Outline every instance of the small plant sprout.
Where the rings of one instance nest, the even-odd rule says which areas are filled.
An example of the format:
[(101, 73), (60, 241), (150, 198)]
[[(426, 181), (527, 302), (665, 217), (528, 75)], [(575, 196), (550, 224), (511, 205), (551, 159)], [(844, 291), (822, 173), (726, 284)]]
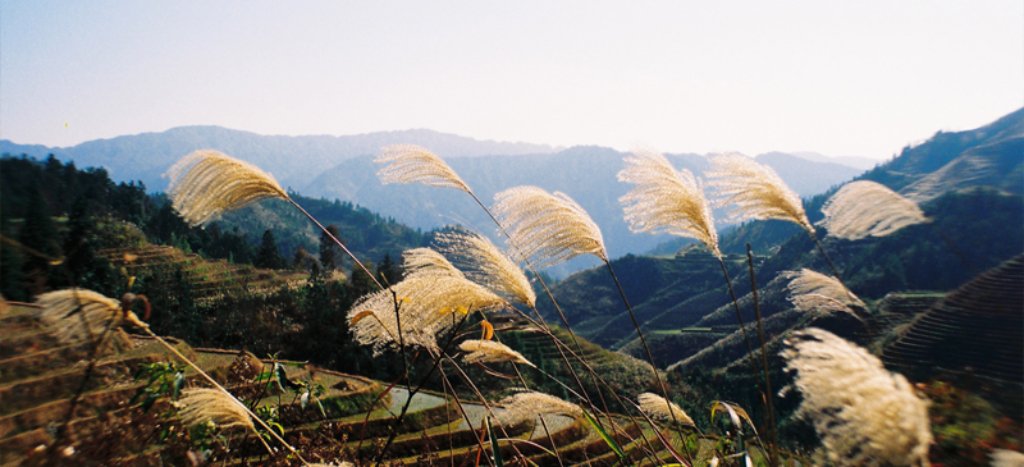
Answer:
[(903, 376), (888, 372), (879, 360), (864, 349), (821, 329), (810, 328), (794, 333), (786, 342), (787, 348), (780, 354), (785, 358), (787, 370), (797, 373), (793, 385), (804, 395), (798, 414), (811, 420), (821, 439), (829, 460), (836, 465), (927, 465), (929, 444), (932, 440), (926, 402), (916, 395), (912, 386)]
[(377, 164), (385, 164), (376, 174), (383, 184), (405, 184), (418, 183), (430, 186), (452, 188), (469, 193), (469, 187), (440, 157), (426, 149), (415, 145), (393, 145), (384, 147), (374, 160)]
[(561, 414), (576, 418), (583, 418), (583, 409), (577, 405), (544, 393), (529, 391), (518, 393), (503, 399), (498, 404), (506, 409), (498, 415), (498, 421), (505, 426), (513, 426), (536, 419), (537, 415), (548, 414)]
[(638, 402), (641, 411), (649, 417), (653, 419), (665, 421), (675, 421), (680, 424), (690, 426), (696, 426), (691, 417), (680, 407), (662, 397), (652, 393), (643, 393), (638, 396)]
[(821, 209), (825, 217), (817, 223), (826, 229), (829, 236), (849, 240), (857, 240), (869, 237), (882, 237), (890, 235), (905, 227), (929, 221), (917, 204), (886, 187), (876, 182), (861, 180), (846, 184), (828, 200)]
[(625, 159), (627, 167), (618, 173), (618, 180), (636, 186), (619, 200), (624, 207), (626, 221), (633, 232), (664, 233), (699, 240), (715, 257), (721, 257), (718, 244), (718, 238), (709, 204), (704, 194), (702, 183), (687, 169), (677, 171), (663, 155), (652, 151), (638, 150)]
[(459, 346), (460, 350), (464, 352), (463, 359), (468, 363), (487, 363), (510, 362), (528, 365), (534, 367), (536, 366), (518, 352), (499, 342), (488, 340), (465, 340)]

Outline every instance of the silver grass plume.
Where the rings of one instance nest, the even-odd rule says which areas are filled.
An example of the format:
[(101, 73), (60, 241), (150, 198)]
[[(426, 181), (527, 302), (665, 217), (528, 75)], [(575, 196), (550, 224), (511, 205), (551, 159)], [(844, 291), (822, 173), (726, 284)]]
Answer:
[(468, 363), (489, 363), (510, 362), (524, 364), (532, 367), (536, 367), (520, 353), (499, 342), (487, 340), (465, 340), (459, 346), (460, 350), (464, 353), (463, 359)]
[(436, 336), (456, 324), (459, 317), (471, 311), (504, 307), (507, 302), (487, 289), (464, 278), (442, 270), (423, 270), (411, 275), (392, 287), (399, 300), (399, 317), (395, 316), (393, 299), (390, 291), (381, 291), (365, 296), (355, 303), (348, 314), (351, 331), (356, 341), (363, 345), (372, 346), (376, 353), (386, 348), (399, 346), (398, 319), (400, 319), (402, 332), (401, 339), (407, 346), (419, 346), (434, 352), (438, 350)]
[(245, 408), (240, 403), (224, 392), (218, 389), (206, 388), (190, 388), (182, 391), (182, 398), (173, 404), (179, 408), (178, 415), (183, 423), (188, 426), (202, 424), (211, 421), (221, 427), (225, 428), (240, 426), (255, 431), (254, 425)]
[(710, 158), (712, 166), (708, 174), (711, 186), (716, 189), (717, 206), (732, 206), (727, 221), (738, 222), (750, 219), (776, 219), (795, 223), (813, 235), (814, 230), (807, 217), (800, 199), (771, 168), (761, 164), (741, 154), (718, 154)]
[(825, 313), (840, 312), (847, 313), (859, 318), (857, 310), (867, 310), (867, 305), (840, 281), (834, 277), (819, 273), (809, 269), (805, 268), (798, 271), (789, 271), (782, 273), (790, 279), (787, 288), (789, 295), (788, 299), (799, 311), (810, 313)]
[(583, 254), (593, 254), (607, 263), (608, 257), (600, 229), (580, 205), (563, 193), (557, 192), (553, 194), (534, 186), (520, 186), (508, 189), (495, 195), (494, 213), (508, 233), (518, 261), (532, 259), (536, 267), (545, 267), (554, 265)]
[(577, 418), (583, 416), (583, 410), (577, 405), (544, 393), (529, 391), (518, 393), (503, 399), (498, 403), (506, 410), (498, 414), (498, 421), (505, 426), (513, 426), (524, 422), (533, 421), (538, 415), (547, 414), (559, 414)]
[(854, 181), (843, 186), (821, 207), (825, 217), (817, 223), (825, 228), (830, 236), (850, 240), (856, 240), (868, 237), (884, 237), (908, 226), (928, 222), (927, 218), (917, 204), (878, 183), (870, 181)]
[(652, 151), (637, 150), (625, 159), (627, 166), (618, 173), (618, 181), (637, 185), (619, 200), (624, 207), (625, 218), (632, 232), (663, 233), (700, 240), (715, 257), (721, 257), (718, 244), (718, 236), (714, 226), (711, 209), (704, 194), (702, 183), (687, 169), (677, 171), (663, 155)]
[(443, 255), (434, 249), (426, 248), (413, 248), (402, 253), (403, 267), (406, 276), (410, 276), (424, 272), (442, 274), (448, 274), (457, 277), (464, 277), (464, 274), (458, 269)]
[(995, 449), (990, 454), (990, 467), (1020, 467), (1024, 466), (1024, 453), (1006, 449)]
[(691, 417), (679, 406), (666, 400), (665, 398), (652, 393), (643, 393), (638, 396), (639, 409), (650, 418), (665, 421), (670, 421), (674, 420), (682, 425), (696, 426)]
[(239, 208), (261, 199), (270, 198), (288, 199), (288, 195), (271, 175), (251, 164), (213, 150), (198, 150), (186, 156), (173, 165), (165, 175), (171, 179), (167, 191), (172, 201), (172, 205), (188, 223), (194, 226), (203, 224), (228, 211)]
[(528, 279), (521, 269), (510, 258), (488, 239), (478, 234), (462, 231), (441, 233), (434, 238), (437, 248), (456, 263), (469, 279), (490, 289), (533, 308), (536, 302), (536, 294)]
[(377, 164), (387, 164), (376, 173), (382, 184), (402, 184), (419, 183), (431, 186), (454, 188), (469, 193), (469, 186), (440, 157), (426, 149), (415, 145), (393, 145), (384, 147), (374, 160)]
[(96, 338), (108, 328), (125, 322), (141, 327), (148, 327), (130, 310), (123, 310), (120, 302), (93, 291), (85, 289), (66, 289), (45, 293), (37, 297), (35, 303), (40, 306), (39, 317), (42, 322), (52, 329), (55, 337), (62, 342), (67, 343), (83, 342), (91, 337)]
[(838, 465), (928, 465), (928, 446), (932, 440), (926, 401), (917, 397), (911, 384), (901, 375), (888, 372), (879, 360), (864, 349), (817, 327), (795, 332), (786, 342), (787, 348), (780, 354), (787, 360), (786, 369), (797, 373), (793, 385), (804, 395), (798, 413), (812, 421), (830, 461)]

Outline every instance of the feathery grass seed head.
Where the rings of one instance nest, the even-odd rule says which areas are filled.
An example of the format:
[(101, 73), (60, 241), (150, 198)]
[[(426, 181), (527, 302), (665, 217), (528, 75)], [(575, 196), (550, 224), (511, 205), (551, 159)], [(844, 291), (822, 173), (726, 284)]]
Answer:
[(750, 219), (764, 220), (775, 219), (796, 223), (812, 234), (814, 230), (807, 217), (800, 199), (771, 168), (761, 164), (741, 154), (732, 153), (716, 155), (711, 158), (712, 167), (708, 174), (711, 186), (716, 190), (717, 206), (729, 206), (731, 210), (727, 220), (734, 222), (739, 222)]
[(406, 276), (410, 276), (424, 272), (435, 274), (449, 274), (456, 277), (464, 277), (464, 274), (458, 269), (444, 256), (436, 250), (428, 248), (414, 248), (402, 252), (403, 266)]
[(211, 421), (223, 428), (239, 426), (255, 431), (254, 424), (243, 406), (229, 395), (218, 389), (206, 388), (190, 388), (182, 391), (182, 397), (174, 404), (179, 408), (178, 415), (184, 424), (190, 426), (204, 423)]
[(643, 393), (638, 396), (639, 405), (642, 412), (653, 419), (668, 421), (674, 420), (679, 423), (685, 425), (693, 426), (695, 425), (692, 419), (682, 408), (660, 396), (652, 393)]
[(61, 342), (68, 343), (83, 342), (91, 337), (96, 338), (111, 326), (117, 326), (123, 320), (135, 325), (146, 326), (131, 310), (123, 310), (120, 302), (93, 291), (85, 289), (65, 289), (46, 293), (36, 297), (36, 304), (40, 306), (39, 316), (41, 321), (53, 330), (54, 334)]
[(463, 357), (467, 363), (487, 363), (510, 362), (523, 364), (531, 366), (535, 366), (521, 354), (506, 345), (499, 342), (488, 340), (465, 340), (459, 346), (460, 350), (465, 353)]
[(798, 412), (812, 421), (830, 461), (838, 465), (928, 465), (928, 447), (932, 439), (926, 402), (916, 395), (911, 384), (901, 375), (888, 372), (879, 359), (860, 347), (817, 327), (795, 332), (786, 342), (787, 348), (781, 354), (786, 360), (786, 370), (797, 372), (793, 385), (803, 394), (803, 400)]
[(453, 188), (469, 193), (469, 187), (456, 173), (453, 169), (438, 156), (426, 149), (415, 145), (393, 145), (384, 147), (373, 161), (379, 164), (387, 164), (376, 173), (383, 184), (402, 184), (421, 183), (429, 186)]
[(173, 165), (165, 175), (169, 177), (170, 181), (167, 191), (174, 207), (191, 226), (200, 225), (216, 218), (227, 211), (239, 208), (258, 200), (266, 198), (276, 198), (287, 199), (288, 195), (271, 175), (253, 165), (213, 150), (198, 150), (186, 156)]
[(783, 273), (791, 279), (787, 286), (789, 293), (788, 299), (800, 312), (813, 313), (825, 313), (840, 312), (847, 313), (859, 318), (856, 309), (867, 310), (867, 305), (840, 281), (834, 277), (825, 275), (809, 269), (805, 268), (798, 271), (790, 271)]
[(511, 259), (487, 238), (474, 233), (460, 231), (439, 233), (434, 240), (439, 250), (454, 261), (469, 279), (494, 291), (532, 307), (536, 305), (536, 294), (524, 273)]
[(593, 254), (603, 261), (607, 261), (608, 257), (600, 229), (580, 205), (563, 193), (557, 192), (553, 194), (534, 186), (521, 186), (508, 189), (495, 195), (494, 213), (509, 234), (511, 244), (518, 260), (534, 259), (537, 267), (551, 266), (583, 254)]
[(525, 422), (534, 420), (538, 415), (547, 414), (561, 414), (576, 418), (583, 416), (583, 410), (577, 405), (544, 393), (529, 391), (518, 393), (503, 399), (498, 403), (506, 409), (498, 415), (498, 421), (505, 426), (513, 426)]
[(821, 208), (825, 217), (817, 223), (827, 229), (829, 235), (848, 240), (857, 240), (869, 237), (885, 237), (905, 227), (929, 221), (917, 204), (886, 187), (876, 182), (862, 180), (848, 183), (839, 189)]
[(691, 172), (685, 169), (677, 171), (663, 155), (649, 151), (636, 151), (624, 160), (628, 166), (618, 173), (618, 181), (637, 185), (619, 200), (624, 207), (625, 218), (632, 232), (666, 233), (699, 240), (717, 257), (721, 257), (718, 244), (718, 236), (714, 226), (711, 210), (700, 182)]

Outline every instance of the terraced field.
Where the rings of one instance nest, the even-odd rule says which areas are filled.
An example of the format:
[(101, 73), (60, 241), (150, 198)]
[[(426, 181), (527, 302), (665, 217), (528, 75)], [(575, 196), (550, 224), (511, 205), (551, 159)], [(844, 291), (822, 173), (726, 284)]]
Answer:
[(308, 274), (300, 272), (285, 272), (276, 270), (262, 269), (246, 264), (235, 264), (225, 260), (216, 260), (206, 259), (194, 253), (186, 253), (172, 246), (147, 244), (145, 245), (101, 250), (100, 254), (117, 267), (123, 267), (129, 274), (140, 277), (151, 276), (159, 270), (170, 271), (180, 268), (188, 282), (193, 285), (192, 290), (197, 302), (216, 300), (227, 294), (238, 293), (260, 294), (272, 292), (283, 286), (296, 287), (305, 283)]
[[(0, 344), (0, 465), (68, 463), (118, 465), (186, 464), (201, 451), (196, 437), (177, 421), (171, 393), (156, 392), (148, 411), (142, 407), (149, 381), (140, 372), (176, 359), (153, 339), (117, 330), (97, 354), (96, 365), (89, 371), (90, 345), (62, 345), (35, 317), (37, 310), (33, 305), (15, 303), (0, 312), (0, 328), (5, 332)], [(365, 464), (374, 458), (392, 426), (396, 415), (410, 398), (409, 388), (397, 387), (381, 397), (387, 384), (357, 376), (330, 371), (299, 362), (260, 360), (247, 352), (190, 347), (186, 343), (168, 339), (184, 354), (252, 407), (275, 411), (287, 441), (298, 448), (308, 461), (352, 461)], [(417, 392), (386, 456), (389, 464), (489, 464), (490, 444), (481, 425), (485, 415), (499, 416), (504, 409), (465, 401), (460, 409), (447, 394), (425, 391)], [(603, 440), (586, 422), (562, 415), (546, 415), (531, 422), (504, 428), (499, 445), (505, 459), (524, 457), (539, 465), (559, 464), (546, 450), (556, 450), (564, 462), (612, 465), (619, 460)], [(638, 426), (621, 417), (601, 418), (633, 462), (655, 465), (670, 457), (649, 425)], [(299, 463), (280, 452), (269, 458), (256, 438), (233, 430), (220, 439), (230, 450), (212, 450), (214, 457), (204, 460), (226, 465), (273, 464), (287, 465)], [(302, 406), (299, 390), (287, 386), (302, 383), (320, 386), (322, 411), (312, 403)], [(284, 386), (258, 379), (277, 363), (285, 372)], [(208, 385), (191, 370), (183, 370), (184, 387)], [(540, 351), (547, 347), (539, 341), (532, 344)]]

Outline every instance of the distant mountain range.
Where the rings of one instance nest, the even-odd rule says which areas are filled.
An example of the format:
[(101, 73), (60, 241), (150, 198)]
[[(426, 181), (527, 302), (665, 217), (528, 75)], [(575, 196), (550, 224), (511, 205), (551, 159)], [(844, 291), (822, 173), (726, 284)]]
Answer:
[[(530, 184), (567, 193), (585, 207), (602, 229), (612, 257), (649, 251), (671, 237), (631, 234), (626, 227), (618, 200), (629, 188), (615, 180), (625, 154), (608, 148), (587, 145), (563, 149), (543, 145), (485, 141), (426, 130), (410, 130), (347, 136), (269, 136), (211, 126), (179, 127), (158, 133), (148, 133), (91, 141), (67, 148), (21, 145), (0, 139), (0, 153), (32, 155), (40, 159), (51, 153), (64, 160), (72, 160), (80, 167), (103, 166), (116, 181), (141, 180), (149, 190), (163, 190), (167, 181), (160, 176), (180, 157), (199, 148), (213, 148), (251, 162), (275, 175), (282, 184), (305, 195), (353, 202), (416, 228), (430, 229), (453, 223), (462, 224), (489, 234), (495, 229), (480, 209), (462, 193), (420, 186), (382, 186), (374, 174), (378, 168), (371, 159), (384, 145), (406, 143), (424, 146), (445, 158), (488, 204), (495, 193), (512, 186)], [(757, 156), (758, 160), (773, 167), (802, 197), (820, 193), (863, 172), (862, 168), (843, 164), (849, 160), (863, 167), (864, 162), (855, 158), (832, 158), (812, 153), (790, 154), (775, 152)], [(700, 176), (707, 167), (706, 158), (696, 154), (669, 155), (678, 167), (686, 167)], [(577, 261), (551, 272), (561, 275), (588, 265), (587, 261)]]

